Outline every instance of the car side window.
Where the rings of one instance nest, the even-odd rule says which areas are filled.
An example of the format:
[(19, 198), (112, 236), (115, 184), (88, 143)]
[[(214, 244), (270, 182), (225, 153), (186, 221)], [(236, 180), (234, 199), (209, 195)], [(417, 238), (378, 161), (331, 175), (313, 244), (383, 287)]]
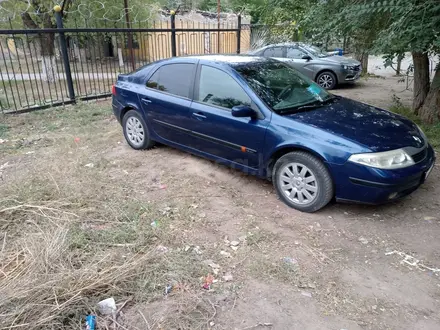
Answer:
[(287, 50), (286, 56), (287, 58), (298, 59), (302, 59), (303, 56), (307, 55), (305, 52), (298, 48), (290, 47), (288, 47)]
[(202, 65), (200, 74), (199, 85), (199, 89), (197, 101), (229, 109), (235, 106), (242, 105), (246, 105), (251, 106), (251, 101), (249, 97), (239, 84), (228, 74), (221, 70), (208, 66)]
[(192, 76), (195, 64), (179, 63), (174, 64), (170, 64), (162, 66), (155, 72), (147, 82), (146, 85), (149, 88), (155, 89), (172, 94), (178, 96), (188, 98), (190, 97), (190, 84), (188, 81)]
[(267, 57), (283, 57), (283, 47), (273, 47), (266, 49), (264, 52), (264, 56)]

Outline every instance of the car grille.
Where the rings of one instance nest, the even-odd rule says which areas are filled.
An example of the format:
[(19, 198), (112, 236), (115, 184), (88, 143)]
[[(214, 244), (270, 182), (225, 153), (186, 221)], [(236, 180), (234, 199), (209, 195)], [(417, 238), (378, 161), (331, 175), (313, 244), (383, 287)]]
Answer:
[(411, 156), (416, 164), (422, 161), (426, 158), (427, 154), (427, 148), (424, 148), (423, 150)]

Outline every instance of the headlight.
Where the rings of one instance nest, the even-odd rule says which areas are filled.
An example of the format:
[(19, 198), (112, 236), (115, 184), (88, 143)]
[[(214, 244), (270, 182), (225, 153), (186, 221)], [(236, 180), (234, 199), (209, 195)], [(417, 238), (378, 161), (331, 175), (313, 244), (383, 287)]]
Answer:
[(355, 70), (355, 66), (347, 65), (342, 65), (343, 69), (348, 70)]
[(404, 168), (415, 164), (412, 158), (402, 149), (398, 149), (396, 150), (374, 153), (354, 154), (350, 156), (349, 161), (372, 167), (383, 169), (393, 169)]

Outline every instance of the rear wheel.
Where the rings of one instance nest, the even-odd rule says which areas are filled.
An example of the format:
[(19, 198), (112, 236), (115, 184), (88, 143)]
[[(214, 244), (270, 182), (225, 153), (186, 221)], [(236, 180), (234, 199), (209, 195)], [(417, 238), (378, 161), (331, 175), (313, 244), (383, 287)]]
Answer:
[(336, 76), (333, 73), (329, 71), (326, 71), (321, 73), (317, 76), (316, 81), (319, 85), (327, 90), (335, 89), (337, 82)]
[(124, 116), (122, 122), (123, 130), (125, 138), (127, 142), (132, 148), (137, 150), (144, 149), (148, 149), (154, 146), (155, 142), (151, 140), (147, 126), (141, 115), (135, 110), (129, 110)]
[(328, 204), (333, 196), (333, 183), (330, 175), (324, 164), (316, 157), (306, 152), (300, 151), (289, 153), (279, 158), (274, 167), (272, 175), (272, 181), (280, 198), (289, 206), (304, 212), (314, 212), (322, 208)]

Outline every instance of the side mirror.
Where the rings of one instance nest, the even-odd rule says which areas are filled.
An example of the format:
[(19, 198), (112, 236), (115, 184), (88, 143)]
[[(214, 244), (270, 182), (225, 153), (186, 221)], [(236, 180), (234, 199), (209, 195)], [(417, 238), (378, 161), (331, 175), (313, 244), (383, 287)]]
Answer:
[(312, 59), (309, 55), (305, 55), (301, 58), (303, 59), (307, 61), (313, 60)]
[(256, 111), (251, 108), (250, 106), (244, 105), (240, 105), (238, 106), (234, 106), (231, 111), (233, 117), (248, 117), (255, 118), (257, 115)]

